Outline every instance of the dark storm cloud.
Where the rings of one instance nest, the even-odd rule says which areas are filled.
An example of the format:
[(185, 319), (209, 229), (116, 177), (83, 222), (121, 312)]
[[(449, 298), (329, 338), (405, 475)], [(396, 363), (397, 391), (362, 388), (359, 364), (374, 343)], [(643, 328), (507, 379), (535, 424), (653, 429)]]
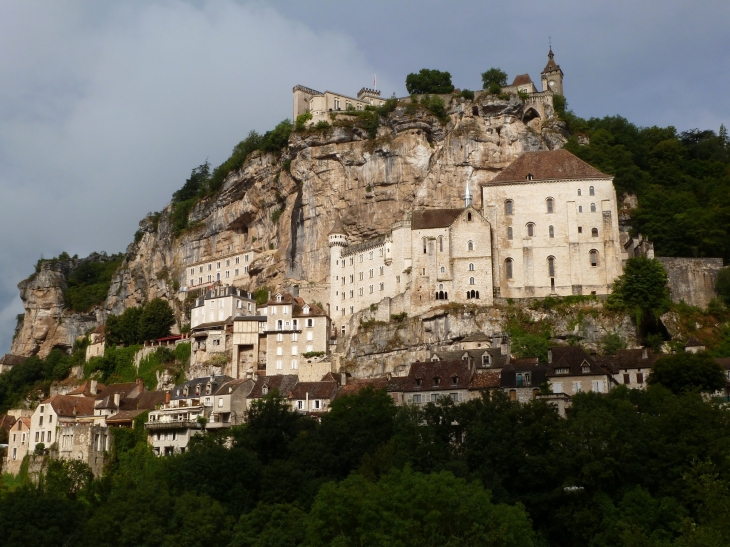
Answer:
[(724, 28), (730, 17), (730, 3), (715, 1), (512, 2), (380, 1), (258, 2), (161, 0), (156, 2), (0, 2), (0, 230), (0, 353), (8, 349), (16, 314), (22, 311), (15, 284), (30, 273), (36, 259), (65, 251), (85, 255), (94, 250), (119, 251), (126, 247), (145, 212), (162, 208), (194, 166), (208, 159), (218, 165), (250, 129), (264, 131), (291, 114), (291, 87), (295, 84), (354, 92), (371, 82), (376, 71), (383, 95), (404, 94), (404, 76), (423, 67), (450, 70), (458, 87), (478, 89), (480, 72), (497, 65), (513, 76), (528, 71), (535, 82), (546, 61), (548, 36), (565, 75), (565, 89), (571, 108), (584, 117), (620, 114), (641, 125), (674, 125), (681, 129), (730, 125), (730, 106), (722, 98), (730, 83), (730, 36)]

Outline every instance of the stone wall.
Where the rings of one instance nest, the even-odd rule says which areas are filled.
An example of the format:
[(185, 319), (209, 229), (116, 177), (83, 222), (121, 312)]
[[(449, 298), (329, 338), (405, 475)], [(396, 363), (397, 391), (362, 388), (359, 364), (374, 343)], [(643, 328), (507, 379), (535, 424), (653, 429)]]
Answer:
[(690, 305), (705, 309), (715, 294), (715, 284), (719, 271), (723, 266), (722, 258), (691, 258), (657, 257), (663, 264), (668, 274), (671, 299), (675, 302), (683, 301)]

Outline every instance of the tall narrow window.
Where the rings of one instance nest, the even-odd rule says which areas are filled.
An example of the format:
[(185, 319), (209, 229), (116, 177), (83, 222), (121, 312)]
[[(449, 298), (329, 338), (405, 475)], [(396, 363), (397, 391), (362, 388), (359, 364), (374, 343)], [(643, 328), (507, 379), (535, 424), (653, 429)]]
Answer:
[(591, 212), (596, 212), (596, 204), (591, 202), (590, 207)]
[(470, 277), (469, 282), (470, 285), (475, 285), (475, 279), (474, 277)]
[(423, 253), (426, 254), (427, 252), (427, 240), (425, 237), (422, 239), (423, 247)]
[(581, 213), (583, 212), (583, 207), (581, 206), (578, 207), (578, 212)]
[(590, 263), (592, 267), (596, 267), (598, 264), (598, 251), (596, 250), (591, 250), (590, 253)]
[(555, 258), (551, 256), (549, 257), (548, 258), (548, 265), (549, 277), (555, 277)]
[(549, 227), (549, 238), (554, 238), (554, 228), (551, 224)]
[(467, 215), (467, 221), (472, 221), (472, 214), (470, 211)]
[(469, 241), (468, 244), (468, 251), (473, 251), (474, 249), (474, 245), (472, 241)]
[(508, 227), (507, 230), (507, 236), (508, 240), (512, 240), (513, 238), (513, 229), (512, 227)]
[(439, 236), (439, 252), (443, 252), (443, 236)]
[(469, 265), (469, 271), (474, 271), (474, 265), (475, 264), (471, 263)]
[(505, 214), (508, 215), (513, 215), (513, 209), (514, 209), (512, 200), (506, 200), (505, 203)]
[(533, 237), (535, 234), (535, 225), (532, 223), (528, 223), (527, 226), (527, 233), (528, 237)]
[(589, 189), (589, 195), (594, 196), (595, 194), (595, 190), (593, 186), (590, 186)]
[(598, 237), (598, 229), (596, 228), (592, 228), (591, 233), (592, 237)]
[(546, 201), (547, 209), (547, 213), (553, 213), (554, 211), (554, 202), (553, 198), (548, 198)]
[(582, 193), (581, 189), (578, 189), (577, 194), (579, 196), (583, 195), (582, 194)]
[(505, 270), (507, 279), (512, 279), (513, 277), (513, 259), (509, 258), (507, 258), (505, 262)]

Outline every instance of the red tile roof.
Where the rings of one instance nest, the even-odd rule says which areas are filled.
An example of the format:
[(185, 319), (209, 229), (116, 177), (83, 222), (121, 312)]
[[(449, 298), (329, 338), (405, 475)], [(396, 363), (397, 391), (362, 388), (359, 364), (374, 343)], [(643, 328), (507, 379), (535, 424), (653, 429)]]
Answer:
[[(85, 382), (77, 388), (71, 391), (66, 394), (68, 396), (96, 397), (96, 395), (91, 393), (91, 382)], [(97, 394), (104, 390), (106, 386), (98, 381), (96, 390)]]
[(358, 393), (359, 391), (368, 387), (372, 387), (377, 390), (380, 389), (384, 389), (388, 386), (389, 380), (385, 377), (376, 377), (378, 378), (355, 379), (348, 379), (347, 384), (341, 387), (340, 388), (337, 393), (337, 397), (348, 395), (352, 395)]
[(332, 381), (330, 382), (298, 382), (293, 388), (289, 397), (290, 399), (299, 400), (304, 400), (308, 397), (310, 399), (332, 399), (334, 396), (338, 386), (337, 382)]
[(42, 404), (50, 404), (58, 416), (66, 417), (87, 416), (94, 416), (94, 399), (87, 397), (80, 397), (65, 395), (57, 395), (43, 401)]
[(493, 388), (498, 388), (500, 385), (500, 373), (496, 371), (486, 371), (484, 372), (474, 374), (470, 382), (469, 387), (470, 390), (475, 390)]
[(512, 86), (524, 85), (527, 84), (532, 83), (532, 81), (529, 75), (530, 74), (520, 74), (522, 75), (517, 75), (511, 85)]
[(528, 175), (532, 175), (532, 181), (588, 179), (608, 179), (613, 177), (600, 172), (596, 169), (566, 150), (561, 150), (526, 152), (519, 157), (489, 182), (485, 183), (487, 185), (514, 182), (524, 182), (528, 181)]

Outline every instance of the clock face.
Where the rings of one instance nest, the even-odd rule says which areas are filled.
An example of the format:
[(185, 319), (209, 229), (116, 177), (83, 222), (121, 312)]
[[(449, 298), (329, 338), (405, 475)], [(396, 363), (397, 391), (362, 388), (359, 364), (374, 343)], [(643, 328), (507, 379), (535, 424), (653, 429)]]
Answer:
[(555, 81), (551, 80), (550, 82), (549, 80), (549, 86), (550, 88), (554, 88), (556, 84)]

